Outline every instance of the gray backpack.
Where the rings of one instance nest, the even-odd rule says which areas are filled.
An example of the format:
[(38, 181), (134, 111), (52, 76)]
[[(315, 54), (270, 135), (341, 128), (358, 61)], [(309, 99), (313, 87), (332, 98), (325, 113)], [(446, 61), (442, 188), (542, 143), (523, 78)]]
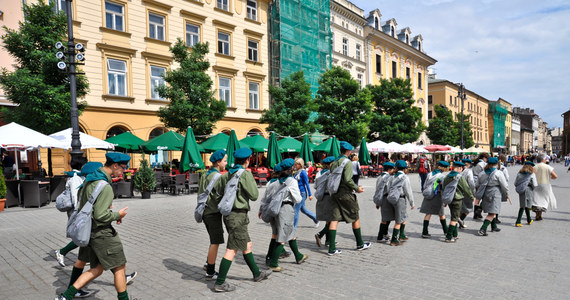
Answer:
[(329, 177), (330, 173), (330, 170), (325, 171), (327, 172), (322, 173), (319, 177), (315, 179), (315, 185), (314, 183), (315, 188), (315, 192), (314, 194), (315, 198), (319, 201), (323, 199), (325, 193), (327, 188), (327, 181)]
[(227, 183), (224, 190), (224, 194), (219, 204), (218, 203), (218, 208), (220, 212), (223, 216), (228, 216), (231, 212), (237, 195), (237, 191), (240, 177), (246, 169), (238, 169), (235, 174)]
[(75, 210), (69, 219), (67, 225), (67, 229), (66, 231), (67, 237), (71, 238), (76, 245), (80, 247), (86, 247), (89, 243), (92, 225), (92, 212), (93, 206), (99, 195), (103, 189), (109, 183), (104, 180), (99, 180), (96, 184), (95, 188), (89, 197), (88, 202), (83, 206), (81, 210)]
[[(285, 183), (280, 183), (280, 185), (276, 191), (272, 195), (268, 195), (269, 199), (268, 198), (269, 202), (265, 203), (261, 210), (261, 218), (264, 222), (268, 223), (279, 214), (283, 201), (289, 192), (287, 188), (288, 185), (284, 182)], [(290, 179), (293, 180), (295, 179)]]
[(484, 182), (478, 187), (476, 193), (475, 192), (475, 197), (478, 199), (482, 199), (485, 193), (486, 188), (491, 178), (496, 171), (496, 170), (492, 172), (491, 172)]
[(66, 188), (62, 193), (57, 196), (56, 201), (56, 207), (59, 211), (64, 212), (70, 211), (74, 208), (70, 190)]
[(424, 184), (424, 189), (422, 190), (422, 194), (424, 198), (425, 199), (430, 200), (434, 198), (437, 194), (439, 189), (437, 189), (437, 186), (441, 183), (440, 181), (441, 173), (437, 173), (439, 174), (432, 175)]
[(346, 165), (350, 160), (346, 157), (341, 164), (336, 168), (334, 170), (330, 171), (330, 175), (328, 175), (327, 185), (327, 189), (331, 195), (332, 195), (338, 192), (338, 188), (339, 188), (344, 168)]
[(450, 204), (454, 199), (458, 183), (461, 177), (461, 174), (458, 174), (453, 180), (446, 185), (445, 185), (443, 190), (441, 199), (443, 204), (446, 205)]
[(401, 176), (400, 178), (396, 177), (393, 178), (393, 181), (390, 187), (390, 190), (387, 197), (388, 202), (394, 205), (398, 202), (402, 194), (403, 190), (402, 191), (405, 176)]
[(387, 184), (387, 180), (389, 180), (390, 176), (390, 175), (386, 173), (382, 173), (378, 179), (377, 180), (375, 193), (373, 197), (373, 201), (377, 206), (381, 206), (383, 201), (383, 199), (386, 193), (385, 188)]
[(203, 193), (199, 194), (197, 197), (197, 205), (194, 213), (195, 219), (198, 223), (202, 223), (203, 214), (206, 206), (206, 202), (215, 184), (220, 177), (222, 175), (219, 173), (215, 173), (210, 182)]
[(521, 194), (525, 193), (530, 184), (531, 178), (531, 174), (527, 174), (527, 175), (515, 183), (515, 191), (520, 194)]

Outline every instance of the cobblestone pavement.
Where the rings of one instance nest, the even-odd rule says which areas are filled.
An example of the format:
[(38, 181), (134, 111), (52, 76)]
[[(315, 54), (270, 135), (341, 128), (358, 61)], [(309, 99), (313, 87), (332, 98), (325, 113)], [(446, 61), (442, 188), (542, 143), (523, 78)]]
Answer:
[[(459, 231), (460, 240), (454, 244), (443, 243), (444, 236), (437, 218), (433, 217), (430, 227), (432, 239), (420, 239), (423, 215), (416, 210), (410, 212), (406, 231), (411, 239), (402, 247), (393, 247), (375, 242), (380, 215), (371, 201), (375, 179), (360, 179), (366, 191), (358, 196), (361, 209), (361, 221), (364, 238), (374, 242), (370, 249), (360, 252), (354, 250), (355, 242), (350, 225), (340, 223), (337, 238), (342, 254), (334, 257), (327, 256), (325, 248), (317, 248), (313, 235), (318, 231), (308, 217), (301, 216), (298, 234), (299, 248), (310, 257), (306, 263), (297, 266), (292, 257), (282, 260), (281, 264), (286, 270), (281, 273), (273, 273), (268, 280), (255, 283), (241, 255), (237, 255), (227, 280), (238, 287), (234, 293), (216, 294), (210, 290), (214, 283), (205, 281), (202, 269), (208, 245), (208, 238), (203, 224), (197, 224), (192, 216), (197, 194), (174, 196), (163, 194), (153, 194), (152, 199), (144, 200), (137, 198), (116, 200), (114, 204), (116, 210), (128, 205), (129, 209), (123, 224), (115, 226), (121, 236), (128, 261), (127, 272), (138, 271), (138, 278), (127, 288), (132, 299), (258, 298), (271, 299), (345, 298), (420, 299), (479, 299), (492, 297), (496, 299), (567, 299), (568, 294), (565, 284), (570, 278), (569, 236), (570, 205), (567, 200), (570, 192), (570, 176), (561, 165), (554, 165), (560, 178), (552, 183), (558, 202), (558, 210), (546, 213), (544, 221), (520, 228), (513, 227), (519, 203), (511, 181), (511, 194), (513, 205), (503, 203), (501, 233), (490, 233), (488, 237), (480, 237), (475, 234), (482, 223), (468, 216), (467, 228)], [(69, 241), (65, 237), (66, 215), (57, 211), (53, 204), (42, 208), (9, 208), (0, 214), (0, 299), (51, 299), (67, 287), (77, 249), (67, 255), (65, 268), (60, 268), (56, 261), (53, 250), (64, 246)], [(249, 228), (256, 260), (261, 269), (265, 269), (264, 259), (270, 236), (270, 227), (257, 218), (258, 202), (252, 204)], [(112, 273), (106, 272), (87, 287), (98, 292), (90, 299), (116, 299)], [(411, 178), (414, 191), (419, 191), (419, 177), (412, 173)], [(510, 177), (514, 179), (519, 167), (509, 167)], [(417, 208), (421, 205), (420, 192), (415, 192)], [(314, 209), (315, 201), (307, 201), (308, 208)], [(217, 268), (223, 252), (221, 247)]]

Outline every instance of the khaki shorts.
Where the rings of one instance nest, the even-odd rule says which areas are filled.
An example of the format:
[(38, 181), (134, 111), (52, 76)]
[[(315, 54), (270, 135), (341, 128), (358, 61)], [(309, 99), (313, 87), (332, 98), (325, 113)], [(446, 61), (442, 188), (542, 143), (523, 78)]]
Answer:
[(88, 259), (91, 265), (91, 268), (96, 268), (100, 263), (104, 270), (109, 270), (126, 264), (127, 261), (124, 253), (122, 244), (118, 234), (112, 227), (92, 231), (90, 241), (87, 247), (80, 248), (79, 259), (85, 261), (84, 259)]
[(222, 220), (222, 216), (219, 212), (214, 214), (204, 215), (203, 217), (203, 221), (206, 227), (210, 240), (210, 244), (224, 244), (224, 233)]
[(234, 250), (244, 251), (247, 249), (247, 245), (251, 240), (248, 232), (248, 228), (249, 220), (248, 215), (246, 211), (242, 212), (238, 212), (232, 211), (228, 216), (224, 216), (223, 219), (228, 233), (228, 237), (227, 248)]
[(359, 207), (356, 195), (351, 192), (340, 192), (333, 195), (331, 201), (332, 206), (332, 210), (331, 221), (343, 221), (347, 223), (351, 223), (356, 222), (359, 218)]

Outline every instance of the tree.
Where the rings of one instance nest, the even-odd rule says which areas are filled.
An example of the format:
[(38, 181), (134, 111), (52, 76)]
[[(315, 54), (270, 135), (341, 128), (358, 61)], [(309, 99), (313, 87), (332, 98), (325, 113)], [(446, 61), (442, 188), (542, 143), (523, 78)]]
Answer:
[(175, 61), (180, 65), (178, 69), (166, 72), (164, 79), (168, 85), (161, 85), (157, 89), (160, 96), (171, 101), (166, 107), (161, 107), (158, 112), (159, 117), (166, 127), (174, 128), (180, 133), (185, 133), (188, 127), (192, 127), (195, 134), (205, 136), (211, 133), (216, 122), (224, 117), (226, 112), (226, 103), (222, 100), (217, 100), (212, 89), (212, 80), (206, 72), (211, 64), (204, 57), (209, 51), (209, 43), (198, 43), (189, 51), (183, 40), (179, 38), (175, 44), (170, 49)]
[(311, 114), (315, 109), (314, 102), (311, 95), (310, 84), (305, 80), (303, 71), (298, 71), (283, 80), (280, 87), (269, 86), (269, 91), (272, 101), (270, 109), (264, 110), (260, 122), (269, 124), (267, 130), (276, 132), (285, 136), (299, 136), (305, 133), (310, 133), (315, 131), (317, 126), (314, 122), (310, 120)]
[[(22, 6), (26, 21), (19, 23), (19, 29), (15, 30), (3, 27), (6, 32), (2, 37), (6, 49), (16, 60), (15, 70), (11, 72), (4, 68), (0, 76), (0, 83), (8, 98), (18, 106), (10, 108), (4, 108), (2, 112), (6, 122), (15, 122), (45, 134), (49, 134), (70, 127), (71, 122), (70, 111), (71, 107), (69, 79), (67, 74), (58, 70), (55, 45), (57, 41), (66, 41), (67, 22), (65, 13), (54, 13), (53, 5), (48, 5), (41, 1), (36, 4)], [(85, 76), (78, 75), (77, 80), (77, 98), (84, 97), (88, 92), (88, 83)], [(85, 101), (78, 101), (79, 114), (86, 106)]]
[(371, 95), (369, 89), (361, 89), (359, 82), (353, 79), (348, 71), (340, 67), (335, 66), (331, 69), (324, 72), (319, 80), (319, 87), (315, 101), (317, 105), (318, 116), (316, 123), (322, 126), (323, 133), (330, 135), (334, 135), (340, 140), (349, 142), (354, 145), (358, 144), (364, 136), (368, 134), (372, 108), (371, 101)]
[(412, 92), (410, 81), (399, 78), (393, 78), (389, 80), (382, 79), (380, 85), (370, 85), (366, 87), (371, 91), (374, 108), (370, 128), (369, 139), (378, 139), (388, 142), (407, 143), (416, 141), (420, 135), (426, 128), (422, 121), (422, 115), (420, 107), (414, 107), (413, 90)]
[(444, 107), (439, 105), (434, 106), (435, 110), (435, 114), (434, 118), (429, 121), (429, 125), (427, 131), (427, 137), (431, 140), (433, 144), (446, 145), (456, 146), (457, 138), (459, 133), (456, 123), (453, 119), (451, 111)]
[[(469, 148), (473, 146), (474, 146), (473, 135), (471, 128), (470, 120), (471, 114), (466, 114), (468, 115), (464, 115), (464, 148)], [(458, 134), (457, 135), (457, 142), (453, 145), (461, 146), (461, 113), (456, 114), (457, 121), (455, 122), (455, 126)]]

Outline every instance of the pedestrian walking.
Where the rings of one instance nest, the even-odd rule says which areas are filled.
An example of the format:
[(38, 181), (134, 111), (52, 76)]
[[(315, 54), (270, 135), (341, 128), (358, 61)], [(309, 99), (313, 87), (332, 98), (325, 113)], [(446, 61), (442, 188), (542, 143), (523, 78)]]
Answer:
[(304, 160), (301, 158), (296, 158), (295, 163), (293, 167), (294, 173), (294, 179), (297, 180), (299, 188), (302, 198), (301, 202), (296, 204), (294, 208), (295, 212), (294, 219), (294, 227), (297, 228), (300, 215), (300, 211), (301, 212), (310, 218), (314, 223), (316, 228), (319, 226), (319, 222), (316, 217), (316, 215), (305, 206), (305, 202), (308, 196), (311, 201), (313, 198), (309, 182), (308, 175), (304, 168)]
[(487, 161), (484, 171), (478, 175), (477, 193), (477, 197), (481, 196), (481, 206), (483, 210), (487, 215), (482, 226), (478, 232), (479, 236), (487, 236), (487, 229), (490, 224), (491, 226), (491, 231), (498, 232), (501, 230), (497, 226), (496, 219), (496, 215), (500, 213), (503, 192), (508, 194), (508, 183), (502, 171), (496, 169), (499, 162), (496, 157), (490, 157)]
[[(506, 155), (502, 154), (498, 156), (499, 162), (498, 168), (503, 174), (504, 175), (507, 182), (507, 185), (510, 180), (509, 174), (506, 165)], [(504, 192), (502, 192), (502, 196), (501, 201), (503, 202), (507, 202), (508, 195)], [(496, 222), (497, 224), (501, 224), (502, 223), (499, 219), (499, 215), (497, 214), (495, 218), (496, 218)]]
[[(488, 158), (491, 156), (487, 153), (480, 153), (476, 161), (473, 162), (474, 165), (473, 170), (473, 174), (475, 183), (477, 184), (478, 180), (478, 176), (483, 172), (488, 160)], [(480, 205), (481, 199), (479, 199), (475, 198), (474, 205), (474, 214), (473, 219), (482, 219), (482, 209)]]
[(389, 184), (391, 177), (396, 171), (395, 164), (391, 162), (385, 162), (383, 165), (383, 172), (379, 176), (376, 182), (376, 190), (373, 199), (375, 203), (377, 209), (380, 209), (381, 213), (381, 221), (377, 238), (378, 242), (390, 242), (390, 237), (388, 233), (389, 229), (390, 222), (394, 220), (396, 216), (396, 212), (393, 205), (387, 204), (387, 197), (389, 190)]
[(422, 238), (430, 238), (432, 234), (429, 234), (429, 223), (432, 215), (438, 215), (439, 217), (443, 232), (446, 234), (448, 229), (444, 211), (444, 207), (441, 199), (442, 185), (444, 179), (447, 174), (446, 173), (449, 169), (449, 163), (445, 161), (438, 161), (436, 169), (430, 173), (426, 181), (425, 189), (433, 189), (434, 191), (433, 196), (429, 193), (422, 191), (423, 195), (430, 194), (431, 198), (424, 196), (420, 210), (420, 212), (425, 214), (423, 224)]
[(450, 221), (445, 241), (449, 243), (454, 243), (458, 238), (458, 227), (459, 215), (465, 199), (472, 202), (474, 197), (466, 177), (462, 176), (465, 166), (464, 162), (456, 161), (453, 164), (453, 169), (448, 174), (443, 181), (443, 194), (449, 193), (445, 189), (452, 189), (454, 185), (450, 184), (455, 180), (458, 180), (455, 186), (455, 191), (448, 191), (453, 193), (453, 200), (448, 205), (450, 212)]
[(353, 168), (353, 180), (356, 185), (358, 185), (361, 174), (361, 166), (359, 162), (359, 158), (358, 155), (354, 154), (351, 159), (352, 160)]
[(519, 195), (519, 202), (520, 206), (517, 219), (515, 225), (517, 227), (522, 227), (521, 221), (522, 221), (523, 212), (526, 213), (527, 220), (527, 224), (531, 225), (533, 222), (530, 215), (530, 208), (532, 205), (534, 198), (534, 190), (538, 185), (537, 179), (534, 173), (534, 168), (535, 164), (531, 161), (527, 161), (523, 166), (517, 175), (514, 185), (515, 185), (516, 191)]
[(361, 193), (364, 191), (363, 186), (357, 186), (352, 179), (352, 172), (353, 170), (352, 163), (347, 157), (354, 148), (350, 143), (344, 141), (340, 143), (341, 156), (332, 164), (330, 171), (332, 172), (343, 165), (342, 173), (337, 192), (331, 195), (333, 208), (332, 209), (332, 216), (329, 228), (329, 235), (330, 235), (328, 255), (332, 256), (343, 252), (336, 248), (336, 233), (339, 220), (348, 223), (352, 223), (352, 227), (356, 242), (356, 250), (360, 251), (367, 249), (371, 246), (371, 242), (364, 242), (361, 233), (359, 213), (359, 207), (356, 195), (352, 192)]
[(390, 179), (389, 186), (389, 193), (387, 197), (388, 204), (391, 205), (394, 212), (395, 223), (391, 240), (390, 246), (399, 246), (403, 245), (403, 242), (408, 240), (408, 238), (405, 234), (405, 229), (407, 218), (406, 202), (408, 202), (412, 210), (415, 208), (413, 195), (409, 178), (405, 172), (407, 168), (407, 163), (403, 160), (399, 160), (394, 163), (397, 171)]
[(315, 180), (315, 196), (317, 200), (316, 207), (316, 214), (317, 220), (326, 222), (324, 228), (319, 232), (315, 234), (316, 243), (318, 247), (322, 246), (321, 240), (324, 235), (325, 239), (325, 246), (329, 245), (330, 236), (329, 232), (329, 228), (332, 217), (332, 207), (331, 198), (326, 186), (331, 164), (335, 161), (335, 157), (329, 156), (322, 160), (322, 167), (321, 171), (317, 173)]
[[(462, 177), (465, 177), (473, 195), (475, 194), (475, 186), (476, 186), (473, 174), (472, 165), (472, 159), (466, 158), (461, 161), (466, 165), (462, 173), (461, 172)], [(463, 204), (461, 208), (461, 213), (458, 222), (460, 228), (466, 228), (465, 220), (468, 215), (473, 209), (473, 203), (474, 199), (464, 198)]]
[(543, 213), (549, 209), (553, 210), (557, 208), (556, 199), (552, 191), (550, 180), (555, 180), (558, 176), (554, 171), (553, 167), (546, 164), (546, 159), (544, 154), (539, 154), (536, 159), (537, 163), (534, 169), (538, 185), (534, 191), (533, 210), (536, 215), (534, 220), (539, 221), (543, 219)]
[(425, 182), (428, 176), (428, 175), (431, 171), (431, 167), (430, 163), (425, 154), (421, 154), (421, 155), (417, 161), (416, 168), (417, 171), (420, 177), (421, 183), (421, 189), (423, 192)]

